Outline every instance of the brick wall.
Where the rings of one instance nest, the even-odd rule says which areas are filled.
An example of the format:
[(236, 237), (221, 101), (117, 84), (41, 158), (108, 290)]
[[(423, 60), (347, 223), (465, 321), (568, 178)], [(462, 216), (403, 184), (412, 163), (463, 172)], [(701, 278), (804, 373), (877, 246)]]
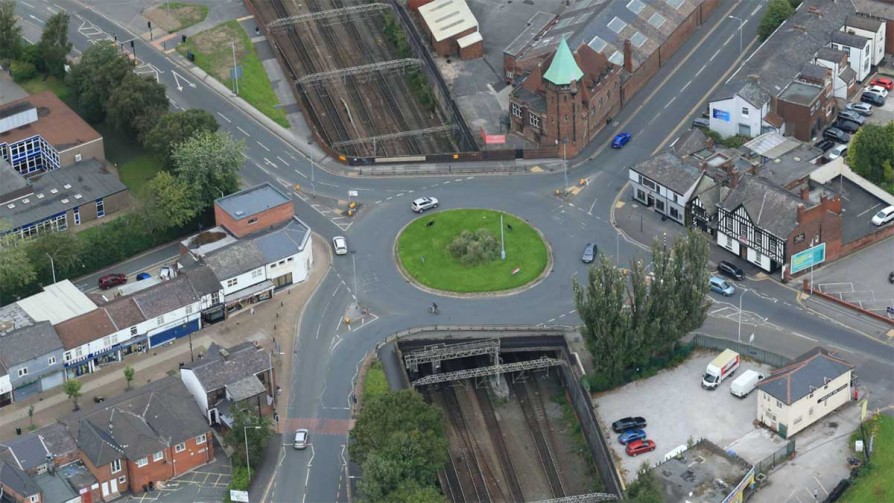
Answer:
[(483, 41), (476, 43), (460, 49), (460, 58), (465, 61), (480, 58), (484, 56), (484, 45)]
[(237, 237), (242, 237), (249, 234), (267, 229), (270, 226), (278, 225), (287, 221), (294, 215), (294, 208), (292, 202), (287, 202), (277, 206), (273, 207), (248, 217), (243, 218), (238, 220), (231, 217), (230, 215), (215, 204), (214, 211), (216, 224), (223, 226)]
[(91, 142), (81, 145), (59, 152), (60, 163), (64, 168), (78, 162), (75, 157), (80, 153), (81, 159), (85, 161), (89, 159), (94, 158), (105, 161), (104, 142), (102, 137)]
[(197, 444), (195, 437), (185, 441), (186, 447), (183, 452), (177, 453), (174, 446), (164, 450), (162, 459), (155, 461), (153, 453), (147, 456), (147, 464), (141, 467), (137, 466), (136, 460), (128, 460), (127, 464), (130, 475), (130, 490), (137, 495), (149, 486), (150, 482), (164, 481), (208, 463), (213, 457), (213, 448), (211, 444), (211, 430), (206, 435), (206, 441), (202, 444)]
[(810, 113), (810, 107), (777, 99), (775, 109), (776, 113), (784, 119), (786, 134), (794, 137), (802, 141), (810, 141), (813, 118)]
[[(97, 480), (99, 486), (98, 493), (101, 494), (101, 488), (103, 483), (118, 478), (123, 475), (127, 476), (128, 474), (125, 466), (125, 460), (122, 459), (122, 470), (112, 474), (111, 471), (111, 464), (106, 464), (99, 467), (95, 466), (86, 455), (80, 452), (80, 459)], [(119, 493), (125, 493), (128, 489), (129, 475), (124, 484), (118, 483), (118, 489)]]

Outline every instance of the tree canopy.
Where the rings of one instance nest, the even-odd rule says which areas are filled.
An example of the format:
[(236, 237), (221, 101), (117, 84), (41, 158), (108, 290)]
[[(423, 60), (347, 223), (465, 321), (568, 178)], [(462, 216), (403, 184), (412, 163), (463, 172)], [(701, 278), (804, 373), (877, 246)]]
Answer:
[[(0, 294), (9, 295), (9, 292), (13, 292), (32, 282), (37, 278), (35, 269), (21, 240), (18, 233), (9, 232), (12, 226), (5, 221), (0, 219), (0, 286)], [(11, 299), (1, 299), (4, 303)]]
[(253, 467), (259, 466), (264, 457), (266, 445), (273, 433), (271, 429), (271, 423), (269, 417), (259, 416), (253, 410), (237, 406), (232, 412), (233, 420), (233, 426), (226, 434), (226, 442), (234, 451), (231, 459), (233, 464), (245, 465), (246, 454), (245, 445), (247, 436), (249, 461)]
[(191, 109), (183, 111), (164, 113), (155, 124), (142, 138), (143, 146), (156, 153), (162, 160), (166, 168), (173, 168), (172, 152), (176, 145), (200, 133), (218, 131), (219, 126), (215, 118), (208, 111), (197, 109)]
[(894, 162), (894, 123), (889, 123), (882, 126), (873, 124), (867, 124), (860, 128), (849, 145), (847, 155), (848, 164), (855, 172), (873, 182), (882, 185), (888, 184), (894, 186), (894, 177), (891, 172), (891, 167)]
[(196, 216), (200, 209), (196, 201), (196, 191), (191, 185), (165, 171), (159, 171), (148, 184), (147, 189), (149, 199), (147, 217), (153, 227), (159, 229), (184, 226)]
[(761, 42), (770, 37), (775, 30), (787, 19), (794, 13), (794, 8), (789, 0), (770, 0), (766, 11), (758, 27), (758, 37)]
[(66, 79), (68, 86), (76, 96), (79, 108), (85, 119), (93, 123), (100, 122), (105, 118), (106, 110), (105, 105), (109, 100), (115, 90), (132, 70), (132, 64), (119, 50), (116, 44), (110, 40), (103, 40), (84, 51), (79, 63), (73, 66)]
[(11, 60), (19, 57), (22, 46), (22, 29), (17, 20), (14, 13), (15, 5), (15, 0), (0, 0), (0, 60), (8, 59)]
[(136, 137), (140, 132), (149, 130), (154, 126), (158, 119), (168, 108), (169, 104), (167, 99), (165, 87), (151, 77), (141, 76), (128, 72), (120, 83), (113, 89), (108, 101), (105, 105), (106, 117), (109, 124), (116, 128), (123, 129), (132, 137)]
[(38, 68), (44, 72), (61, 78), (65, 76), (65, 65), (72, 46), (68, 39), (68, 30), (70, 19), (69, 14), (64, 11), (59, 11), (48, 18), (38, 45), (38, 51), (41, 57)]
[(178, 144), (172, 154), (175, 175), (195, 190), (196, 200), (200, 211), (210, 208), (221, 193), (228, 194), (235, 192), (239, 189), (239, 171), (244, 161), (243, 155), (244, 141), (234, 141), (229, 134), (221, 132), (201, 132)]

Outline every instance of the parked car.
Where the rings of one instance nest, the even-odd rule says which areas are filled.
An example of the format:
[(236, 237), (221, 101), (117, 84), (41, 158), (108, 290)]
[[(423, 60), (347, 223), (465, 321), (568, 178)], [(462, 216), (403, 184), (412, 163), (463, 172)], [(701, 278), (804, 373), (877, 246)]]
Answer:
[(346, 239), (342, 236), (334, 236), (332, 239), (334, 249), (336, 255), (347, 255), (348, 251), (346, 243)]
[(621, 148), (628, 143), (631, 139), (631, 134), (626, 132), (622, 132), (615, 136), (611, 144), (612, 148)]
[(127, 282), (127, 278), (125, 274), (119, 273), (111, 273), (103, 276), (99, 278), (98, 283), (99, 288), (104, 290), (112, 288), (123, 284)]
[(294, 443), (294, 448), (299, 450), (306, 449), (309, 436), (309, 430), (305, 429), (298, 429), (295, 434)]
[(629, 430), (646, 428), (647, 424), (646, 420), (642, 417), (636, 416), (638, 417), (626, 417), (612, 423), (612, 430), (616, 433), (622, 433)]
[(858, 102), (855, 103), (848, 103), (846, 106), (847, 110), (855, 111), (862, 116), (872, 116), (872, 105), (866, 103)]
[(706, 128), (710, 127), (710, 120), (704, 117), (700, 117), (695, 119), (692, 121), (692, 127), (701, 127)]
[(836, 144), (832, 141), (827, 139), (823, 139), (816, 143), (815, 147), (823, 151), (824, 152), (828, 150), (834, 146)]
[(894, 89), (894, 82), (891, 78), (885, 77), (876, 77), (870, 81), (870, 86), (878, 86), (883, 88), (889, 91)]
[(847, 120), (843, 120), (839, 119), (839, 120), (835, 122), (833, 126), (838, 129), (851, 134), (855, 133), (861, 126), (861, 125), (855, 122)]
[(728, 282), (716, 276), (712, 275), (709, 279), (709, 285), (711, 290), (715, 292), (719, 293), (725, 296), (731, 296), (734, 294), (735, 290), (734, 286)]
[(151, 274), (150, 274), (146, 272), (139, 272), (141, 273), (137, 274), (136, 279), (138, 281), (149, 279), (151, 279)]
[(654, 441), (650, 440), (638, 440), (626, 445), (626, 453), (630, 456), (636, 456), (640, 454), (650, 452), (656, 450), (656, 445)]
[(888, 90), (881, 86), (872, 86), (866, 89), (866, 91), (872, 93), (877, 94), (883, 97), (884, 98), (886, 98), (888, 94)]
[(877, 226), (881, 226), (894, 220), (894, 206), (888, 206), (877, 213), (871, 220), (872, 224)]
[(641, 429), (633, 429), (624, 432), (619, 435), (618, 440), (621, 444), (625, 445), (630, 443), (634, 441), (641, 440), (646, 438), (646, 432)]
[(582, 258), (582, 262), (588, 264), (593, 263), (595, 259), (598, 252), (598, 248), (596, 244), (592, 243), (587, 243), (583, 251)]
[(411, 208), (414, 212), (419, 213), (429, 209), (437, 208), (439, 203), (438, 199), (433, 197), (422, 197), (414, 200), (411, 205)]
[(862, 126), (865, 122), (865, 118), (857, 112), (852, 110), (843, 110), (839, 111), (838, 118), (854, 122)]
[(850, 140), (850, 135), (839, 129), (834, 127), (828, 127), (823, 133), (824, 138), (830, 139), (836, 141), (840, 143), (848, 143)]
[(861, 102), (871, 104), (871, 105), (880, 107), (885, 105), (885, 97), (875, 93), (867, 92), (862, 92), (860, 98)]
[(726, 261), (721, 261), (718, 265), (717, 271), (727, 276), (737, 280), (743, 280), (745, 276), (743, 270), (734, 264), (730, 262)]
[(847, 149), (847, 145), (838, 145), (825, 154), (828, 160), (834, 160), (840, 157), (846, 156)]

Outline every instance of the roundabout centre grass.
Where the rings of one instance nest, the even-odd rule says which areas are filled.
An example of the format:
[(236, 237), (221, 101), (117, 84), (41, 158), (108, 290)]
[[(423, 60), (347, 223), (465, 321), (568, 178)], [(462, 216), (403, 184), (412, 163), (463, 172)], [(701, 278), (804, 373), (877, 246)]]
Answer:
[[(482, 228), (491, 231), (498, 240), (500, 236), (500, 212), (488, 210), (463, 209), (424, 214), (406, 227), (398, 238), (397, 247), (398, 258), (407, 274), (420, 283), (434, 289), (463, 293), (493, 292), (517, 288), (538, 278), (548, 264), (548, 251), (546, 245), (538, 232), (525, 222), (511, 215), (503, 213), (506, 260), (501, 262), (499, 256), (493, 261), (473, 266), (464, 265), (450, 255), (448, 247), (452, 240), (464, 230), (475, 231)], [(515, 274), (511, 274), (516, 268), (520, 270)]]

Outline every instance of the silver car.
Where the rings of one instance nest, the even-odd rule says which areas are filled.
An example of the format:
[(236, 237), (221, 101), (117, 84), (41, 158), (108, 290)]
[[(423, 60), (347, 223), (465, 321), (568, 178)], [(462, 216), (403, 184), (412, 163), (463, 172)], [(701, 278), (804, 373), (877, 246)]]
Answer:
[(298, 429), (295, 434), (294, 444), (294, 448), (299, 450), (307, 448), (308, 439), (309, 435), (309, 430), (305, 429)]
[(431, 197), (422, 197), (412, 201), (411, 208), (414, 212), (419, 213), (429, 209), (437, 208), (439, 202), (437, 198)]

